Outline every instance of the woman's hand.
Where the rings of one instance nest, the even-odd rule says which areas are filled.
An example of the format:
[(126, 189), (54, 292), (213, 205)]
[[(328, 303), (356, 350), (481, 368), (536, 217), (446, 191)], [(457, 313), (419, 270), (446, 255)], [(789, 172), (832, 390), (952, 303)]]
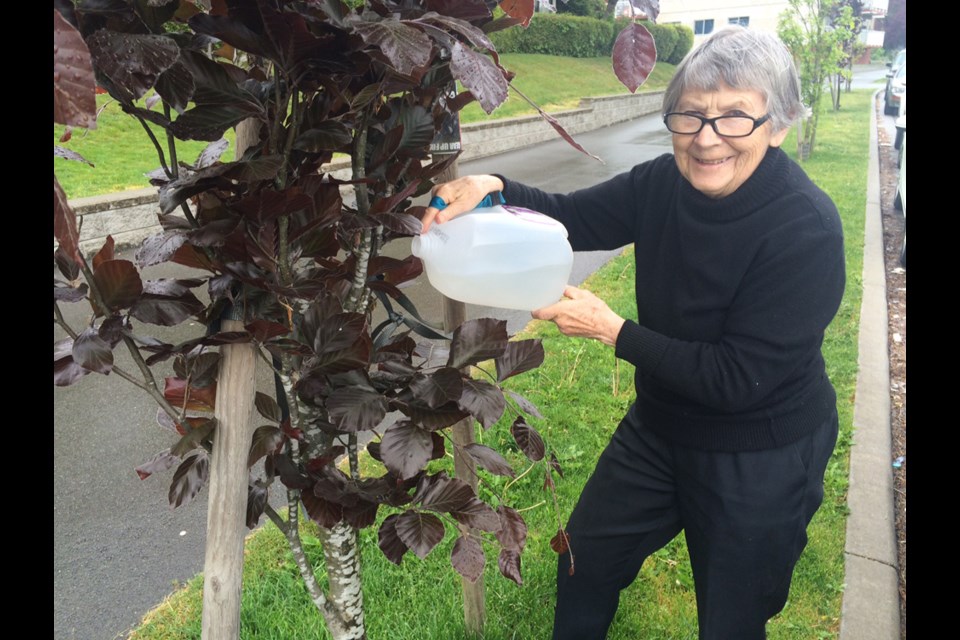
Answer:
[(564, 292), (565, 299), (552, 305), (532, 311), (532, 316), (537, 319), (553, 321), (562, 333), (568, 336), (593, 338), (613, 347), (625, 320), (610, 309), (606, 303), (591, 292), (572, 286), (567, 286)]
[(462, 213), (472, 210), (489, 193), (502, 190), (504, 186), (501, 180), (495, 176), (489, 175), (469, 175), (435, 186), (432, 191), (433, 196), (441, 198), (447, 205), (442, 211), (432, 206), (428, 206), (422, 220), (422, 229), (421, 234), (426, 233), (434, 220), (439, 224), (445, 222)]

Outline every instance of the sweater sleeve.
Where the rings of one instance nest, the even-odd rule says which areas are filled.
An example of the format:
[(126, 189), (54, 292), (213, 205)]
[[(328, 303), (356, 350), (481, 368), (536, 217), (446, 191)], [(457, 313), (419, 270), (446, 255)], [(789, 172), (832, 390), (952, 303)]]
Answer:
[[(790, 389), (791, 384), (809, 383), (809, 378), (797, 374), (812, 367), (822, 369), (821, 345), (824, 331), (838, 310), (845, 285), (843, 241), (839, 218), (833, 205), (827, 201), (827, 210), (778, 228), (765, 239), (750, 266), (726, 315), (720, 336), (712, 341), (680, 340), (628, 320), (619, 334), (616, 345), (616, 355), (638, 366), (638, 393), (642, 387), (660, 398), (672, 398), (679, 403), (693, 403), (708, 410), (729, 413), (752, 410), (765, 406), (764, 400), (777, 390), (778, 397), (794, 390), (799, 397), (804, 388)], [(811, 217), (820, 224), (809, 224)]]
[(503, 194), (507, 203), (524, 207), (546, 214), (565, 225), (572, 248), (576, 251), (609, 250), (622, 247), (634, 241), (639, 223), (636, 212), (641, 208), (638, 204), (638, 194), (642, 194), (649, 190), (650, 178), (656, 170), (662, 170), (665, 162), (671, 167), (674, 162), (671, 155), (664, 155), (654, 160), (636, 166), (630, 171), (616, 176), (608, 181), (568, 194), (553, 194), (498, 176), (504, 184)]

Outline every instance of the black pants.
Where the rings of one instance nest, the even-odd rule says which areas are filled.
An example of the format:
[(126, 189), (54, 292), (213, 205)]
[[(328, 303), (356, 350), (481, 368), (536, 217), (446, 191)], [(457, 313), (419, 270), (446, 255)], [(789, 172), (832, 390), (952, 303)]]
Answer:
[(645, 559), (684, 530), (694, 575), (700, 640), (757, 640), (765, 638), (765, 623), (786, 604), (793, 569), (807, 541), (806, 528), (823, 499), (823, 475), (837, 439), (838, 423), (836, 412), (813, 433), (783, 448), (752, 452), (729, 453), (700, 451), (673, 445), (641, 426), (633, 406), (605, 449), (570, 518), (568, 531), (575, 560), (575, 574), (569, 576), (569, 555), (559, 557), (554, 640), (603, 640), (618, 607), (619, 593), (635, 579)]

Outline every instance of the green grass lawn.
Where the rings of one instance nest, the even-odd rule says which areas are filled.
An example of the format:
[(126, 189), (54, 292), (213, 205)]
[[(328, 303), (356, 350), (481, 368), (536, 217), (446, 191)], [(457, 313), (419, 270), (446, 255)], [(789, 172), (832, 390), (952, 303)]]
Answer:
[[(815, 155), (803, 165), (808, 173), (835, 200), (843, 220), (846, 243), (847, 289), (838, 315), (827, 332), (823, 348), (830, 376), (838, 392), (841, 435), (826, 474), (824, 503), (809, 529), (810, 542), (797, 567), (786, 609), (767, 625), (771, 640), (805, 640), (837, 637), (844, 577), (843, 556), (853, 403), (856, 380), (864, 218), (869, 137), (870, 91), (845, 95), (841, 112), (822, 114)], [(594, 341), (562, 337), (551, 323), (531, 323), (527, 335), (542, 337), (547, 356), (542, 367), (511, 380), (510, 387), (536, 403), (545, 418), (532, 420), (560, 461), (566, 477), (556, 483), (560, 510), (565, 521), (599, 455), (633, 398), (633, 366), (615, 359), (612, 350)], [(465, 637), (459, 580), (449, 565), (452, 535), (423, 561), (407, 556), (399, 568), (386, 560), (376, 546), (376, 528), (361, 531), (368, 636), (374, 640), (446, 640)], [(556, 558), (548, 545), (557, 528), (557, 517), (548, 494), (542, 490), (542, 466), (509, 487), (508, 503), (523, 510), (531, 531), (523, 557), (524, 584), (521, 588), (497, 574), (495, 549), (488, 547), (485, 581), (487, 610), (486, 640), (547, 638), (552, 625)], [(321, 618), (310, 602), (282, 536), (269, 523), (249, 537), (245, 564), (241, 637), (246, 640), (328, 638)], [(676, 640), (696, 637), (696, 614), (692, 575), (682, 535), (647, 561), (635, 583), (622, 594), (621, 605), (609, 635), (610, 640)], [(200, 638), (201, 575), (153, 611), (131, 637), (135, 640), (170, 640)], [(633, 254), (629, 248), (584, 283), (622, 315), (635, 318)], [(482, 441), (505, 452), (517, 470), (525, 469), (525, 460), (515, 449), (505, 420), (481, 434)], [(309, 523), (303, 529), (311, 556), (322, 563), (317, 541)], [(501, 495), (506, 487), (503, 478), (492, 478), (483, 490)], [(790, 151), (796, 137), (789, 136), (784, 147)]]
[[(138, 121), (121, 110), (118, 104), (107, 95), (98, 95), (97, 102), (100, 112), (97, 128), (93, 130), (75, 129), (67, 142), (58, 142), (65, 131), (63, 126), (54, 126), (54, 143), (75, 151), (96, 166), (92, 167), (79, 162), (55, 158), (55, 171), (69, 199), (144, 188), (150, 186), (144, 175), (160, 167), (156, 150)], [(506, 68), (518, 74), (512, 84), (547, 111), (557, 111), (577, 106), (580, 98), (626, 93), (625, 89), (614, 76), (609, 58), (575, 59), (536, 54), (504, 54), (500, 59)], [(537, 113), (521, 98), (512, 92), (506, 102), (488, 117), (476, 103), (467, 106), (461, 113), (461, 121), (465, 123)], [(663, 90), (673, 73), (674, 65), (659, 62), (641, 91)], [(207, 143), (176, 141), (178, 160), (193, 163)], [(221, 159), (232, 162), (235, 135), (232, 129), (225, 134), (231, 145)], [(168, 155), (163, 128), (150, 124), (152, 129)]]

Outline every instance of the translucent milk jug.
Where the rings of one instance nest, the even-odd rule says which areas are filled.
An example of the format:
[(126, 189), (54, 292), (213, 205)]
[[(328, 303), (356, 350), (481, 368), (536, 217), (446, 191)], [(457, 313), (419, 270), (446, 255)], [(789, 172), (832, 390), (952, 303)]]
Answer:
[(468, 303), (507, 309), (532, 310), (552, 304), (561, 298), (572, 268), (573, 254), (564, 225), (543, 214), (511, 205), (479, 207), (442, 224), (433, 224), (427, 233), (412, 239), (412, 253), (421, 259), (431, 285), (447, 297)]

